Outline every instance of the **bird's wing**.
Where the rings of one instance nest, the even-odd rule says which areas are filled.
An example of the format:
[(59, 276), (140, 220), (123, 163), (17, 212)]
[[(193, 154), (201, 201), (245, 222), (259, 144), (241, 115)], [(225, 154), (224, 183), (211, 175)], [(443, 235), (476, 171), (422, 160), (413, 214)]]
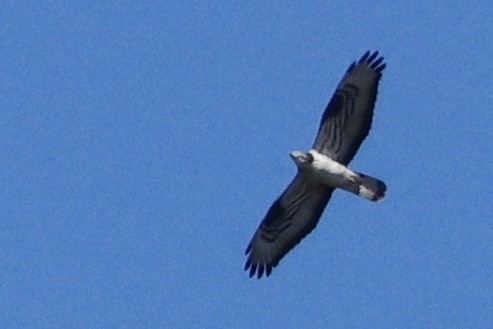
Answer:
[(272, 270), (287, 253), (293, 248), (308, 234), (316, 227), (320, 217), (328, 202), (332, 193), (333, 189), (325, 186), (310, 182), (303, 178), (303, 174), (298, 173), (291, 183), (277, 200), (271, 206), (245, 251), (248, 256), (245, 266), (245, 270), (249, 270), (250, 277), (256, 275), (259, 279), (264, 273), (268, 277)]
[(378, 84), (386, 64), (382, 62), (384, 57), (379, 57), (377, 51), (372, 54), (368, 51), (358, 61), (351, 63), (323, 114), (318, 133), (312, 148), (321, 153), (345, 165), (351, 161), (370, 130), (377, 93)]

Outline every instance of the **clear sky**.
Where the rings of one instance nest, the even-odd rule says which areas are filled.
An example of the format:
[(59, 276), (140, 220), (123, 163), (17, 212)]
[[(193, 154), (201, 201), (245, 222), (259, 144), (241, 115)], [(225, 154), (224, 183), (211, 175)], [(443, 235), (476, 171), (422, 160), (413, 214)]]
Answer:
[[(0, 328), (493, 328), (493, 6), (490, 1), (365, 1), (248, 1), (134, 1), (5, 1), (0, 8)], [(288, 155), (293, 149), (309, 150), (323, 110), (348, 65), (368, 50), (379, 50), (388, 63), (381, 84), (372, 131), (350, 167), (382, 179), (388, 184), (388, 197), (378, 205), (343, 192), (335, 193), (316, 230), (280, 263), (268, 279), (249, 279), (243, 268), (245, 247), (274, 199), (282, 192), (297, 170)]]

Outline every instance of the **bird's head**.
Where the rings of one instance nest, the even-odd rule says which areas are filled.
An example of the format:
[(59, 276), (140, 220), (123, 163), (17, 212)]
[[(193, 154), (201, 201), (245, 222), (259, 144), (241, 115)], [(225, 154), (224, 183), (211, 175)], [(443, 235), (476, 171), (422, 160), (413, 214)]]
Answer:
[(290, 153), (290, 156), (299, 168), (310, 166), (314, 159), (312, 154), (310, 153), (304, 153), (300, 151), (294, 151)]

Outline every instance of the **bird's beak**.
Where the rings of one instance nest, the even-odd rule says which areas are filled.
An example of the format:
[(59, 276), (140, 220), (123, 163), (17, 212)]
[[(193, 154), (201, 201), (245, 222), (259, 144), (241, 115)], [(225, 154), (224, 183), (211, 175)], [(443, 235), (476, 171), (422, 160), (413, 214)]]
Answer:
[(289, 154), (292, 159), (297, 163), (302, 159), (304, 154), (303, 153), (303, 152), (298, 151), (294, 151)]

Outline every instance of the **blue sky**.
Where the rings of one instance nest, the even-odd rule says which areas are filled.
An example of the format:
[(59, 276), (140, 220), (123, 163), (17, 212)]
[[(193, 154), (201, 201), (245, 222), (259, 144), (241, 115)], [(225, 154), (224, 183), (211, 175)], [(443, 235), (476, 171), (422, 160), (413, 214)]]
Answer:
[[(72, 1), (3, 1), (0, 7), (0, 109), (0, 328), (8, 328), (363, 328), (493, 328), (493, 174), (493, 42), (493, 6), (488, 1), (417, 1), (399, 4), (392, 1), (361, 2), (333, 1), (284, 2), (170, 1), (101, 1), (92, 3)], [(287, 154), (296, 149), (307, 150), (313, 141), (323, 109), (348, 65), (368, 50), (379, 50), (388, 63), (380, 87), (373, 130), (350, 167), (385, 180), (389, 189), (387, 198), (378, 205), (342, 192), (335, 193), (316, 230), (280, 263), (268, 279), (252, 280), (242, 271), (245, 247), (271, 203), (280, 194), (297, 170)]]

